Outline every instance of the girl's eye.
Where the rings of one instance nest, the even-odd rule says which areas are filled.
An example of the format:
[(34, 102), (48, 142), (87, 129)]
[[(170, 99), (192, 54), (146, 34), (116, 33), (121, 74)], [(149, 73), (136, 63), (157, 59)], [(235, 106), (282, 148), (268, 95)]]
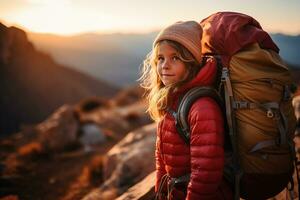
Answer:
[(173, 60), (176, 61), (181, 59), (177, 56), (173, 56)]
[(158, 57), (157, 60), (158, 61), (160, 62), (164, 60), (164, 58), (162, 57)]

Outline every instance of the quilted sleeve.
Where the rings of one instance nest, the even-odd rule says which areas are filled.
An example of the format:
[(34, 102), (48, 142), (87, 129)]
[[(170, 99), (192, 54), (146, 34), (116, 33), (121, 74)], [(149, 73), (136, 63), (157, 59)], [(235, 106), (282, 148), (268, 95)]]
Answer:
[(159, 131), (156, 138), (156, 148), (155, 153), (156, 169), (156, 177), (155, 192), (157, 192), (162, 176), (166, 174), (165, 167), (164, 163), (162, 159), (162, 155), (160, 147), (160, 142)]
[(214, 100), (208, 97), (197, 100), (193, 105), (189, 113), (189, 121), (191, 133), (190, 147), (191, 159), (191, 178), (188, 187), (186, 200), (216, 200), (218, 195), (217, 192), (222, 180), (224, 163), (224, 148), (223, 150), (224, 136), (223, 117), (220, 108)]

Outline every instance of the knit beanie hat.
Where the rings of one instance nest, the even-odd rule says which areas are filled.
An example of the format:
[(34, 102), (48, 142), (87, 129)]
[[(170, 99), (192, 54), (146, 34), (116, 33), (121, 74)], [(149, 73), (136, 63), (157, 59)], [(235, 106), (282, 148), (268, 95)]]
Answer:
[(182, 45), (187, 49), (188, 49), (198, 62), (201, 63), (202, 58), (201, 53), (201, 44), (202, 32), (202, 28), (198, 22), (194, 21), (179, 21), (167, 27), (160, 32), (154, 41), (153, 46), (154, 47), (159, 41), (166, 40), (171, 40), (177, 42)]

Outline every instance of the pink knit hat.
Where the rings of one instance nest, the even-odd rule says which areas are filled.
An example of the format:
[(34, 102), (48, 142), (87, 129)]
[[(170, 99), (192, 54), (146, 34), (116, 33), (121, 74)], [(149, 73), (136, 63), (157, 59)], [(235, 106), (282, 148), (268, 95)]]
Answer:
[(171, 40), (179, 43), (189, 50), (198, 62), (201, 63), (202, 58), (201, 53), (201, 47), (202, 29), (200, 25), (200, 24), (195, 21), (184, 21), (186, 22), (179, 21), (167, 27), (160, 32), (154, 41), (153, 46), (154, 47), (159, 41), (166, 40)]

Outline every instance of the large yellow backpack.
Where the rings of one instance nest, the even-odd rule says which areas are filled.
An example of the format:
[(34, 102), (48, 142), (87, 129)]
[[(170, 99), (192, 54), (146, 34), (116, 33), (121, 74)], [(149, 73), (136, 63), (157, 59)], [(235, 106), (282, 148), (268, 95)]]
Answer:
[(289, 182), (293, 185), (292, 178), (294, 167), (295, 156), (293, 138), (296, 122), (292, 105), (292, 95), (291, 90), (293, 83), (289, 70), (278, 54), (278, 49), (267, 33), (262, 30), (258, 23), (251, 17), (238, 13), (217, 13), (205, 19), (201, 23), (204, 30), (203, 37), (203, 53), (219, 60), (220, 75), (217, 80), (215, 88), (202, 87), (192, 89), (183, 97), (175, 113), (177, 131), (188, 144), (190, 135), (187, 118), (190, 107), (195, 100), (204, 96), (209, 96), (215, 99), (223, 108), (227, 121), (228, 137), (230, 141), (230, 150), (226, 162), (224, 172), (225, 177), (232, 182), (235, 194), (235, 199), (243, 198), (253, 200), (262, 200), (274, 196), (285, 188)]
[(227, 96), (226, 105), (226, 110), (227, 116), (232, 115), (227, 120), (235, 139), (232, 143), (235, 147), (238, 155), (237, 161), (241, 171), (240, 188), (240, 192), (241, 196), (247, 199), (265, 199), (274, 196), (287, 186), (288, 182), (292, 180), (293, 168), (293, 162), (295, 158), (293, 140), (296, 122), (295, 116), (293, 111), (291, 94), (290, 90), (292, 83), (292, 79), (287, 68), (283, 63), (278, 54), (271, 50), (261, 49), (257, 43), (255, 43), (243, 49), (232, 57), (229, 66), (228, 77), (225, 77), (225, 96)]

